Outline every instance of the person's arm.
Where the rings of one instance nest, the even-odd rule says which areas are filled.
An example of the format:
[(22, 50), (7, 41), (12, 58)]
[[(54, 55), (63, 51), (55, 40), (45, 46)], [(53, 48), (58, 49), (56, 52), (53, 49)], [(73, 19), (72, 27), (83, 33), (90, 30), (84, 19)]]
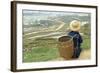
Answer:
[(83, 36), (79, 35), (79, 42), (82, 43), (83, 41), (82, 37)]
[(76, 42), (75, 40), (75, 45), (76, 47), (74, 48), (78, 49), (80, 47), (80, 43), (84, 42), (83, 41), (82, 37), (79, 35), (81, 34), (77, 34), (76, 39), (75, 37)]

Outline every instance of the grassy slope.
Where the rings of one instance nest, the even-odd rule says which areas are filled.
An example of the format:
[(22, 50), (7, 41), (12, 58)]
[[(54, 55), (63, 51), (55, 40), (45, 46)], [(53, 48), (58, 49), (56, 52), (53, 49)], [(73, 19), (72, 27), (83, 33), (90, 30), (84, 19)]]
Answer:
[(58, 51), (58, 49), (54, 48), (46, 48), (42, 47), (44, 48), (35, 48), (31, 50), (33, 51), (28, 52), (24, 52), (24, 62), (33, 62), (34, 60), (34, 62), (47, 61), (57, 58), (59, 56)]
[(91, 48), (90, 45), (91, 44), (90, 37), (85, 36), (84, 38), (83, 36), (83, 42), (81, 46), (83, 49), (90, 49)]
[[(51, 38), (50, 37), (50, 36), (45, 38), (44, 40), (43, 37), (42, 37), (35, 39), (27, 40), (27, 38), (36, 36), (41, 35), (39, 36), (44, 35), (49, 33), (53, 33), (49, 31), (45, 32), (47, 31), (42, 31), (42, 32), (29, 35), (27, 35), (23, 37), (24, 39), (23, 38), (24, 42), (24, 46), (23, 44), (24, 48), (24, 49), (29, 48), (31, 48), (31, 51), (24, 51), (23, 54), (23, 62), (36, 62), (45, 61), (49, 61), (55, 59), (59, 57), (59, 52), (57, 46), (57, 39)], [(83, 42), (81, 47), (84, 49), (90, 49), (90, 38), (86, 36), (83, 37)], [(57, 31), (65, 31), (67, 26), (67, 25), (66, 23), (65, 27), (64, 27), (60, 30)], [(49, 38), (51, 39), (48, 39)]]
[[(37, 46), (32, 47), (31, 51), (24, 51), (23, 55), (24, 53), (23, 62), (34, 62), (47, 61), (55, 59), (59, 57), (59, 52), (57, 46), (57, 40), (53, 39), (52, 38), (48, 40), (49, 39), (44, 39), (43, 41), (43, 38), (41, 39), (34, 40), (34, 44)], [(83, 41), (82, 46), (83, 49), (90, 49), (90, 39), (85, 37), (83, 37)], [(29, 44), (32, 45), (32, 44), (33, 43)]]

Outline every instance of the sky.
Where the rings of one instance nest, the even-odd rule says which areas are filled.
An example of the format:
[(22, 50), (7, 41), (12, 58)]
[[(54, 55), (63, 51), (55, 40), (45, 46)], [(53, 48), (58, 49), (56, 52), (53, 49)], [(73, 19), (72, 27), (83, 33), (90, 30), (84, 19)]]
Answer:
[(83, 13), (77, 12), (79, 13), (71, 12), (66, 12), (62, 11), (64, 12), (58, 11), (60, 12), (50, 11), (45, 11), (41, 10), (43, 11), (37, 10), (23, 10), (23, 14), (26, 15), (76, 15), (83, 16), (87, 16), (91, 13)]

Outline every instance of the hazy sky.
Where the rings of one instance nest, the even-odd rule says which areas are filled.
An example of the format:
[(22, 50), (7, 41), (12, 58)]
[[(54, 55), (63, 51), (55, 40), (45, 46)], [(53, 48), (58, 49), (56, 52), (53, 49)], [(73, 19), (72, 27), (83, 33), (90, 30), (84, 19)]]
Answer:
[(23, 14), (25, 15), (29, 14), (27, 15), (43, 15), (41, 14), (46, 15), (75, 15), (84, 16), (88, 16), (90, 14), (88, 13), (84, 13), (76, 12), (78, 13), (74, 12), (69, 12), (65, 11), (67, 12), (62, 11), (64, 12), (58, 11), (60, 12), (55, 11), (57, 12), (53, 11), (43, 11), (37, 10), (39, 11), (33, 10), (23, 10)]

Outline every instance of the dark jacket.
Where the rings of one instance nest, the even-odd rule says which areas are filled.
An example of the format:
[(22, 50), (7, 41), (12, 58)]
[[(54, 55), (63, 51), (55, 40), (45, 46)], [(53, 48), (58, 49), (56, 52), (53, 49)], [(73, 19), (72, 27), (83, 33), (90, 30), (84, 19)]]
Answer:
[(74, 47), (74, 52), (73, 56), (78, 57), (79, 57), (81, 50), (81, 44), (83, 41), (83, 40), (80, 34), (78, 34), (80, 33), (75, 31), (71, 31), (67, 34), (72, 37), (73, 37)]

